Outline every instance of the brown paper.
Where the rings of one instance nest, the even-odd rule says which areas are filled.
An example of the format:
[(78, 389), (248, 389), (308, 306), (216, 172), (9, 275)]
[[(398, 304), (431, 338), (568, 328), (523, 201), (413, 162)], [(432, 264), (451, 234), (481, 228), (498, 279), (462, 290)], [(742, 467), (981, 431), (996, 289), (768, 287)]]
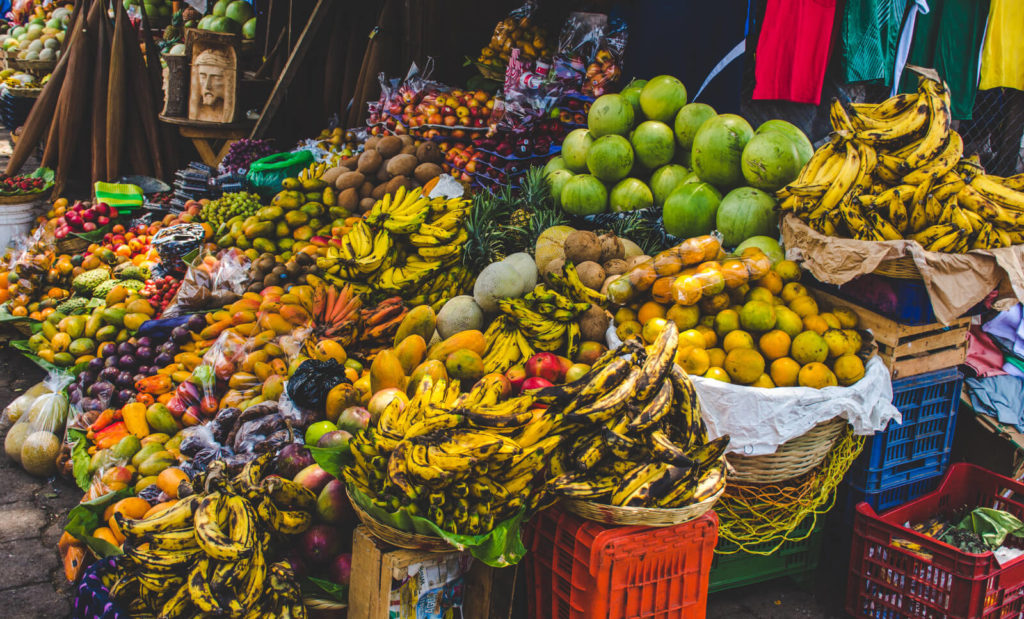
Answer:
[(942, 324), (949, 324), (986, 298), (993, 290), (997, 290), (1000, 301), (1024, 302), (1024, 245), (986, 250), (973, 250), (965, 254), (927, 252), (917, 241), (905, 240), (875, 242), (825, 236), (811, 228), (790, 213), (782, 223), (782, 237), (788, 258), (797, 262), (821, 282), (837, 285), (842, 285), (861, 275), (875, 271), (882, 262), (908, 256), (912, 258), (920, 273), (929, 295), (935, 315)]

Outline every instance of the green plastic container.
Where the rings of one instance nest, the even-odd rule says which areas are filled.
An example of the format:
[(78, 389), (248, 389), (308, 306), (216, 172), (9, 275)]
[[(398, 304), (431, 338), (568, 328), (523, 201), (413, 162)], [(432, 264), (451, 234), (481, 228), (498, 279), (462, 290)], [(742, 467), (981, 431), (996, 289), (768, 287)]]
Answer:
[[(746, 586), (782, 577), (790, 577), (800, 582), (806, 579), (817, 569), (822, 551), (824, 538), (825, 516), (820, 514), (816, 519), (806, 518), (797, 528), (794, 536), (798, 537), (806, 533), (815, 521), (814, 530), (810, 535), (801, 541), (787, 542), (772, 554), (766, 555), (752, 554), (742, 551), (729, 554), (719, 554), (723, 550), (735, 549), (734, 545), (720, 538), (710, 570), (709, 592), (712, 593)], [(768, 550), (774, 546), (776, 542), (768, 542), (752, 548)]]
[(286, 178), (298, 176), (299, 172), (314, 162), (314, 158), (311, 152), (304, 150), (292, 152), (279, 153), (257, 160), (251, 164), (246, 178), (255, 191), (264, 199), (268, 199), (280, 191), (282, 181)]

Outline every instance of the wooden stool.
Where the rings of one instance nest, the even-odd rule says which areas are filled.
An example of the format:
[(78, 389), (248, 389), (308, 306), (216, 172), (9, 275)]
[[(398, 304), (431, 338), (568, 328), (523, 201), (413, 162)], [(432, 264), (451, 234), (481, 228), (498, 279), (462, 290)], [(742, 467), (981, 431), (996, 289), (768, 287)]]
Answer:
[[(159, 119), (163, 122), (177, 127), (180, 135), (191, 140), (199, 154), (202, 162), (210, 166), (216, 168), (227, 153), (232, 143), (248, 136), (254, 123), (250, 121), (231, 123), (212, 123), (192, 120), (185, 118), (166, 117), (160, 114)], [(221, 142), (220, 148), (216, 147), (216, 142)]]

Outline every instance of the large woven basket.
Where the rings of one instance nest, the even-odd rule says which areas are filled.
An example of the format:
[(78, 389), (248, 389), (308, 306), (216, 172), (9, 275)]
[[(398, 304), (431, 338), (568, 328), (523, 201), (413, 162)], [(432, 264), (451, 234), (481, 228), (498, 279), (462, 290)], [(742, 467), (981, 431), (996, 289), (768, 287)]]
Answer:
[(403, 531), (382, 523), (366, 512), (349, 494), (349, 500), (358, 517), (372, 535), (385, 543), (401, 548), (412, 550), (421, 550), (431, 552), (450, 552), (455, 550), (447, 541), (440, 537), (429, 536)]
[(347, 607), (347, 604), (331, 600), (310, 596), (304, 596), (303, 602), (310, 617), (335, 617), (339, 616), (340, 611), (344, 611)]
[(44, 198), (45, 191), (40, 191), (26, 194), (4, 195), (0, 195), (0, 205), (9, 206), (9, 205), (38, 204)]
[(841, 435), (847, 423), (844, 419), (838, 417), (818, 424), (806, 433), (779, 446), (775, 453), (758, 456), (745, 456), (731, 453), (727, 458), (733, 469), (730, 477), (738, 482), (749, 483), (775, 483), (805, 474), (822, 463)]
[(84, 252), (88, 248), (90, 244), (88, 240), (72, 235), (68, 235), (61, 239), (57, 240), (56, 246), (59, 253), (63, 254), (74, 255)]
[(660, 527), (677, 525), (700, 517), (713, 508), (725, 489), (724, 485), (718, 492), (703, 501), (679, 508), (653, 508), (625, 507), (600, 504), (595, 502), (569, 499), (561, 502), (567, 510), (586, 519), (610, 525), (622, 525)]
[(901, 279), (918, 280), (922, 279), (920, 272), (912, 257), (908, 256), (904, 256), (896, 259), (884, 261), (880, 263), (873, 273), (880, 276)]

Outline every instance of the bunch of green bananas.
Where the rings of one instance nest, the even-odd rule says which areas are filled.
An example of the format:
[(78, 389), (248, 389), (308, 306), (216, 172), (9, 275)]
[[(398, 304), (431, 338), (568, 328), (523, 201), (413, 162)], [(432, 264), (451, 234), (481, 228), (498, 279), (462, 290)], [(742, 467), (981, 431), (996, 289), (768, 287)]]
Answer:
[(174, 505), (146, 519), (130, 520), (117, 513), (115, 522), (125, 537), (124, 555), (118, 560), (110, 590), (113, 597), (125, 603), (132, 614), (165, 617), (225, 616), (240, 617), (306, 617), (306, 613), (291, 567), (286, 561), (270, 564), (268, 555), (273, 537), (302, 533), (311, 525), (317, 497), (298, 483), (276, 476), (264, 477), (264, 470), (274, 459), (269, 452), (248, 463), (235, 479), (227, 478), (223, 461), (214, 462), (192, 485), (205, 491), (182, 498)]
[(484, 378), (467, 392), (460, 395), (458, 381), (423, 379), (407, 407), (394, 400), (381, 414), (376, 424), (353, 439), (350, 444), (355, 463), (344, 471), (348, 485), (359, 490), (381, 508), (427, 518), (446, 531), (459, 534), (479, 534), (489, 532), (495, 524), (523, 509), (540, 509), (548, 495), (535, 491), (552, 472), (564, 470), (556, 462), (564, 435), (558, 434), (558, 419), (532, 410), (534, 400), (529, 394), (500, 401), (504, 386), (501, 381)]
[(944, 84), (925, 78), (916, 93), (898, 95), (878, 104), (852, 104), (848, 107), (837, 100), (831, 104), (830, 117), (834, 131), (831, 140), (815, 152), (795, 181), (777, 192), (781, 210), (791, 212), (822, 234), (872, 241), (913, 239), (927, 250), (960, 253), (975, 249), (1002, 247), (1024, 242), (1024, 175), (1003, 179), (985, 174), (976, 157), (963, 157), (963, 137), (951, 129), (949, 93)]
[(637, 338), (629, 340), (621, 347), (602, 356), (587, 375), (573, 383), (541, 389), (536, 395), (537, 402), (551, 405), (544, 413), (561, 418), (573, 440), (566, 444), (568, 453), (564, 460), (571, 471), (550, 480), (544, 489), (555, 496), (601, 502), (616, 506), (672, 508), (685, 506), (711, 497), (725, 486), (724, 452), (730, 442), (727, 435), (709, 442), (695, 390), (686, 374), (674, 361), (678, 346), (678, 330), (670, 322), (655, 341), (646, 349)]
[(429, 305), (437, 312), (451, 298), (471, 292), (475, 281), (475, 275), (461, 264), (444, 269), (442, 272), (435, 273), (433, 277), (424, 278), (420, 287), (416, 291), (415, 295), (408, 298), (407, 302), (410, 306)]

